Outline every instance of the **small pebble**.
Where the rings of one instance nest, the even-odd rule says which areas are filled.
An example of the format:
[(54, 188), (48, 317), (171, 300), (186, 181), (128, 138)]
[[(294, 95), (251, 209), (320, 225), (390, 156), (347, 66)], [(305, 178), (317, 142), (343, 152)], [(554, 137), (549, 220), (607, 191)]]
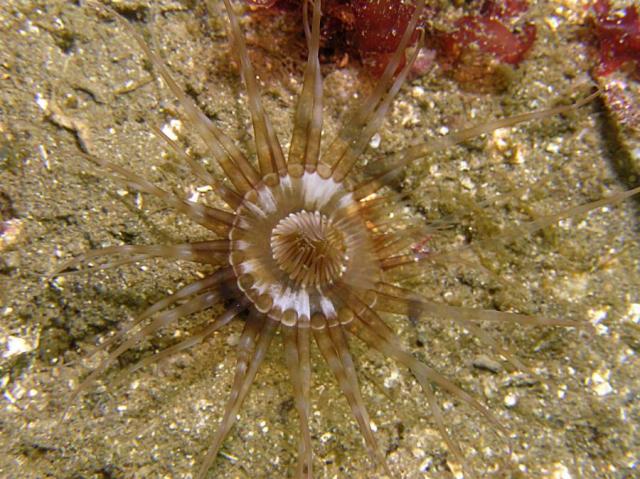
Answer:
[(502, 371), (502, 365), (497, 361), (492, 359), (485, 355), (480, 355), (475, 358), (472, 362), (473, 366), (479, 369), (489, 371), (495, 373)]
[(518, 399), (517, 395), (513, 393), (510, 393), (506, 395), (504, 399), (504, 403), (506, 407), (513, 407), (517, 405)]

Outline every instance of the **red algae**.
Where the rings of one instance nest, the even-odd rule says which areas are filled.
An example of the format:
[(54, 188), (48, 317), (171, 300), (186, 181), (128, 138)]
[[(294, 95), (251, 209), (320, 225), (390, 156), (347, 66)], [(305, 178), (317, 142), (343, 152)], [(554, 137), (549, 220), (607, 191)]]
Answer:
[(477, 14), (463, 16), (454, 23), (455, 29), (450, 32), (436, 32), (434, 36), (437, 45), (438, 59), (443, 68), (466, 89), (481, 91), (492, 91), (504, 88), (506, 71), (501, 66), (508, 65), (515, 66), (524, 60), (526, 54), (532, 47), (536, 37), (536, 26), (526, 22), (518, 33), (514, 29), (518, 22), (518, 17), (528, 9), (528, 2), (520, 0), (509, 0), (502, 2), (487, 0), (481, 5)]
[(592, 21), (593, 31), (595, 36), (599, 59), (599, 64), (595, 71), (595, 75), (605, 76), (628, 65), (635, 64), (635, 76), (640, 79), (640, 17), (636, 6), (629, 6), (623, 9), (612, 11), (609, 0), (596, 0), (592, 6), (595, 15)]
[(500, 3), (493, 1), (487, 1), (481, 6), (479, 15), (466, 15), (455, 22), (456, 31), (436, 35), (440, 42), (440, 54), (448, 61), (454, 63), (460, 60), (470, 45), (474, 45), (481, 54), (488, 54), (505, 63), (513, 65), (520, 63), (532, 46), (536, 36), (536, 27), (531, 24), (525, 24), (521, 32), (515, 33), (503, 23), (512, 19), (527, 9), (527, 2), (515, 1)]
[[(527, 10), (530, 4), (525, 0), (486, 0), (472, 4), (470, 13), (454, 21), (451, 29), (446, 31), (434, 27), (428, 22), (441, 12), (440, 8), (432, 5), (427, 7), (419, 23), (426, 34), (428, 47), (435, 49), (437, 60), (445, 72), (456, 80), (466, 89), (484, 91), (500, 90), (504, 85), (505, 67), (518, 65), (523, 60), (535, 41), (536, 29), (534, 25), (526, 23), (520, 27), (520, 18)], [(394, 51), (414, 9), (414, 5), (404, 3), (400, 0), (381, 0), (374, 2), (363, 0), (324, 0), (323, 7), (322, 43), (325, 61), (332, 61), (339, 66), (345, 66), (351, 57), (358, 59), (374, 77), (381, 75), (390, 54)], [(266, 9), (300, 14), (300, 4), (289, 0), (244, 0), (257, 10)], [(415, 69), (414, 74), (425, 74), (431, 67), (430, 61)]]
[[(365, 0), (324, 0), (323, 5), (322, 32), (322, 46), (324, 61), (334, 62), (339, 66), (344, 66), (353, 58), (358, 59), (374, 77), (380, 76), (389, 57), (395, 50), (415, 8), (412, 4), (405, 4), (400, 0), (380, 0), (376, 2)], [(301, 15), (301, 3), (289, 0), (244, 0), (256, 10), (269, 10)], [(301, 18), (293, 18), (293, 22), (302, 26)]]
[(402, 35), (406, 28), (414, 9), (414, 5), (404, 4), (397, 0), (384, 0), (374, 3), (363, 0), (355, 0), (350, 2), (354, 15), (354, 23), (348, 39), (349, 44), (357, 51), (365, 66), (377, 75), (381, 74), (390, 56), (396, 49)]

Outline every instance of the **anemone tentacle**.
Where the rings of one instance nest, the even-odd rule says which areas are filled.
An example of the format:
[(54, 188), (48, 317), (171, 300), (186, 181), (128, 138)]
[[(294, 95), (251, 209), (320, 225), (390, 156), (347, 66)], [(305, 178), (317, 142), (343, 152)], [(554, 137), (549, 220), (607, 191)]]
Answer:
[(295, 477), (302, 479), (311, 479), (313, 475), (313, 459), (311, 439), (309, 424), (310, 408), (310, 382), (311, 374), (310, 351), (310, 321), (303, 319), (293, 326), (283, 326), (282, 330), (284, 337), (285, 357), (292, 383), (295, 406), (299, 416), (300, 434), (300, 439), (298, 451), (298, 464)]
[[(128, 33), (135, 41), (176, 98), (181, 106), (186, 117), (204, 142), (210, 152), (238, 193), (242, 195), (251, 190), (258, 182), (258, 173), (231, 139), (218, 129), (176, 82), (163, 61), (148, 45), (134, 27), (129, 24), (127, 20), (113, 12)], [(92, 2), (97, 8), (108, 9), (104, 5)]]
[[(241, 32), (237, 16), (233, 11), (230, 0), (224, 0), (231, 27), (231, 38), (240, 62), (242, 74), (247, 90), (249, 110), (251, 114), (254, 131), (254, 138), (260, 171), (261, 178), (256, 177), (251, 179), (253, 187), (257, 186), (258, 181), (263, 181), (267, 178), (271, 181), (278, 182), (278, 172), (285, 170), (285, 161), (281, 147), (270, 121), (262, 105), (260, 91), (252, 65), (248, 57), (244, 37)], [(210, 0), (208, 0), (210, 11), (214, 11)]]
[[(368, 127), (377, 112), (385, 111), (400, 85), (396, 83), (396, 73), (404, 57), (404, 53), (413, 35), (425, 5), (424, 0), (419, 0), (396, 49), (386, 66), (382, 75), (373, 90), (345, 121), (342, 129), (330, 145), (326, 153), (321, 160), (318, 169), (320, 175), (324, 178), (328, 178), (334, 174), (338, 165), (346, 158), (348, 163), (352, 165), (357, 154), (361, 153), (375, 131)], [(337, 178), (344, 178), (345, 171), (339, 171)], [(408, 71), (405, 65), (404, 70)], [(394, 82), (397, 86), (394, 89)]]
[(230, 394), (223, 417), (207, 452), (196, 478), (200, 479), (204, 478), (216, 457), (222, 443), (236, 420), (238, 412), (249, 391), (259, 367), (265, 356), (270, 343), (279, 326), (278, 323), (263, 315), (257, 314), (250, 314), (247, 320), (237, 348), (237, 355), (236, 370)]
[(173, 140), (168, 137), (162, 130), (154, 125), (150, 125), (151, 131), (168, 144), (174, 153), (187, 164), (188, 164), (193, 174), (207, 185), (211, 186), (215, 194), (231, 208), (236, 209), (242, 202), (243, 198), (235, 191), (216, 179), (216, 178), (194, 159)]
[(322, 111), (322, 90), (323, 86), (319, 60), (321, 2), (317, 0), (313, 4), (313, 12), (310, 30), (308, 20), (308, 3), (303, 1), (303, 18), (308, 47), (308, 57), (303, 79), (303, 86), (296, 107), (291, 142), (287, 162), (287, 170), (290, 175), (296, 177), (301, 176), (304, 170), (309, 172), (314, 171), (318, 163), (320, 152), (320, 146), (323, 120)]

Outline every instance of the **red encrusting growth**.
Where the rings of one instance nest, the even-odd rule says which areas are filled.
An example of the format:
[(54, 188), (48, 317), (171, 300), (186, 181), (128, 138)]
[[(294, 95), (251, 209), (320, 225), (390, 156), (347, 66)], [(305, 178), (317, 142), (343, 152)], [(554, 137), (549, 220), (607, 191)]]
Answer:
[[(444, 69), (467, 88), (486, 90), (486, 86), (501, 83), (495, 79), (499, 65), (516, 65), (523, 60), (535, 41), (536, 27), (526, 22), (519, 31), (514, 30), (520, 17), (528, 8), (528, 0), (485, 0), (478, 3), (475, 12), (464, 16), (455, 21), (450, 31), (444, 31), (433, 27), (427, 22), (440, 12), (436, 7), (426, 8), (420, 22), (428, 37), (427, 47), (437, 50), (437, 59)], [(380, 76), (390, 56), (394, 52), (414, 10), (414, 6), (398, 0), (381, 0), (374, 2), (366, 0), (324, 0), (323, 7), (322, 47), (326, 57), (342, 66), (351, 57), (358, 58), (374, 76)], [(244, 0), (253, 7), (269, 8), (279, 11), (299, 12), (300, 4), (291, 0)], [(425, 73), (429, 68), (417, 68), (414, 73)], [(417, 34), (412, 41), (417, 41)]]
[(592, 6), (595, 15), (592, 21), (592, 25), (599, 57), (599, 64), (595, 71), (596, 75), (606, 76), (626, 65), (635, 64), (635, 75), (640, 79), (640, 17), (636, 6), (629, 6), (621, 10), (611, 11), (611, 5), (609, 0), (596, 0)]
[[(350, 58), (358, 58), (375, 77), (380, 76), (388, 60), (397, 47), (401, 37), (407, 26), (415, 7), (400, 0), (381, 0), (374, 2), (366, 0), (323, 0), (322, 35), (322, 47), (324, 58), (341, 66), (347, 63)], [(297, 15), (301, 14), (301, 2), (294, 0), (244, 0), (257, 11), (268, 9), (275, 11), (287, 12)], [(303, 25), (297, 17), (294, 22)], [(413, 40), (417, 41), (417, 34)]]
[(513, 65), (520, 63), (532, 46), (536, 36), (536, 27), (529, 23), (525, 24), (520, 32), (516, 33), (503, 22), (511, 23), (517, 16), (526, 11), (528, 7), (527, 2), (515, 0), (500, 2), (488, 0), (483, 3), (477, 15), (466, 15), (455, 22), (455, 30), (449, 33), (436, 33), (439, 44), (439, 53), (444, 60), (452, 65), (462, 62), (465, 53), (469, 51), (469, 46), (473, 45), (477, 50), (477, 54), (493, 56), (498, 61)]
[[(383, 0), (379, 2), (369, 2), (365, 0), (354, 0), (349, 2), (349, 7), (353, 13), (353, 23), (348, 33), (348, 44), (355, 50), (365, 66), (377, 75), (381, 75), (386, 64), (398, 45), (414, 10), (414, 5), (404, 4), (397, 0)], [(414, 35), (414, 41), (418, 37)]]
[(503, 89), (507, 83), (509, 66), (515, 66), (524, 60), (526, 54), (532, 47), (536, 37), (536, 26), (526, 22), (518, 32), (514, 29), (518, 23), (519, 18), (528, 8), (528, 2), (521, 0), (507, 0), (503, 1), (485, 0), (476, 14), (463, 16), (454, 23), (455, 29), (450, 32), (435, 32), (434, 37), (440, 65), (464, 88), (479, 91), (494, 91)]

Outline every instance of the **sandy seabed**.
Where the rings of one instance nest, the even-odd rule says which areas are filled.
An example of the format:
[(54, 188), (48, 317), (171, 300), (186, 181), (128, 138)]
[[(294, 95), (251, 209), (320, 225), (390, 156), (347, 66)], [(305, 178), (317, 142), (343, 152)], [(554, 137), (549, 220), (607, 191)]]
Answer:
[[(126, 166), (179, 193), (206, 201), (209, 194), (149, 131), (150, 124), (173, 129), (200, 153), (204, 150), (179, 119), (176, 104), (119, 25), (82, 2), (7, 0), (0, 7), (0, 207), (3, 221), (0, 260), (0, 476), (10, 478), (120, 478), (191, 477), (221, 415), (234, 367), (234, 348), (240, 330), (237, 324), (191, 351), (130, 375), (125, 367), (187, 334), (191, 325), (208, 320), (214, 311), (189, 318), (128, 355), (72, 407), (69, 420), (58, 422), (74, 386), (95, 362), (86, 358), (97, 338), (200, 274), (193, 265), (155, 261), (106, 272), (69, 275), (50, 283), (45, 277), (58, 263), (90, 248), (125, 243), (171, 243), (203, 238), (203, 231), (157, 202), (113, 183), (82, 158), (81, 149)], [(505, 279), (500, 285), (474, 270), (425, 271), (425, 277), (411, 285), (431, 299), (452, 304), (588, 321), (597, 328), (593, 337), (572, 329), (486, 326), (548, 383), (512, 369), (495, 353), (440, 317), (414, 324), (400, 318), (388, 318), (408, 348), (486, 403), (512, 434), (511, 453), (486, 422), (442, 393), (439, 397), (454, 435), (460, 440), (471, 466), (482, 477), (624, 478), (637, 474), (640, 446), (640, 369), (638, 201), (601, 209), (508, 244), (476, 251), (478, 261)], [(613, 121), (600, 100), (570, 114), (497, 132), (409, 166), (402, 190), (409, 193), (408, 214), (428, 220), (453, 216), (457, 226), (435, 241), (480, 242), (508, 227), (637, 185), (638, 164), (637, 130)], [(537, 42), (502, 94), (470, 94), (436, 70), (404, 86), (371, 154), (381, 156), (460, 127), (585, 97), (592, 91), (591, 61), (579, 35), (585, 14), (581, 2), (540, 1), (527, 13), (538, 28)], [(172, 71), (204, 110), (244, 148), (251, 150), (250, 123), (239, 78), (230, 60), (223, 15), (211, 18), (198, 2), (163, 1), (147, 23)], [(363, 392), (391, 471), (400, 478), (450, 477), (451, 457), (432, 423), (423, 393), (406, 370), (355, 343)], [(287, 376), (277, 339), (210, 477), (289, 477), (294, 469), (298, 426)], [(314, 361), (312, 424), (316, 478), (381, 477), (369, 460), (346, 403), (316, 351)], [(341, 115), (366, 84), (355, 67), (325, 67), (325, 125), (329, 138), (339, 129)], [(290, 80), (276, 70), (265, 82), (265, 103), (281, 139), (288, 140), (300, 75)], [(245, 19), (254, 58), (273, 59), (270, 45), (258, 41), (269, 28)], [(149, 11), (145, 1), (113, 2), (130, 17)], [(626, 83), (623, 75), (607, 80)]]

